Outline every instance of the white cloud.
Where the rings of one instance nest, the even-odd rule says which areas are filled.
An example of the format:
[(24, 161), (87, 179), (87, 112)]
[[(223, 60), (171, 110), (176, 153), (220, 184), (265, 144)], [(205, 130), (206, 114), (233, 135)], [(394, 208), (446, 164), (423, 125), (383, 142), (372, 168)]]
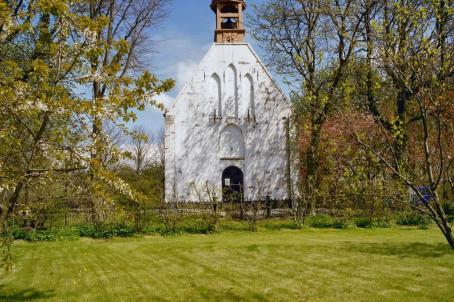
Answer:
[(182, 88), (192, 77), (193, 73), (196, 68), (198, 64), (198, 63), (192, 60), (186, 60), (184, 61), (178, 62), (176, 65), (176, 76), (175, 74), (176, 85), (175, 89), (179, 92)]
[(154, 63), (153, 71), (161, 78), (173, 78), (176, 82), (176, 87), (169, 93), (173, 96), (179, 93), (185, 83), (191, 79), (192, 73), (211, 45), (213, 43), (206, 43), (205, 39), (202, 40), (201, 37), (189, 35), (185, 32), (170, 26), (158, 36), (159, 41), (158, 46), (156, 49), (157, 52), (153, 59)]
[[(205, 34), (200, 36), (189, 35), (185, 29), (178, 29), (172, 26), (168, 26), (154, 37), (156, 42), (155, 53), (149, 59), (151, 63), (151, 70), (159, 79), (170, 78), (175, 80), (176, 84), (173, 90), (157, 97), (157, 100), (163, 103), (166, 108), (170, 108), (173, 105), (174, 99), (183, 87), (191, 78), (194, 70), (209, 48), (212, 44), (207, 42)], [(142, 125), (151, 133), (157, 133), (164, 125), (164, 120), (162, 112), (154, 108), (147, 107), (145, 111), (137, 113), (138, 117), (137, 125)], [(210, 38), (212, 31), (207, 31)]]

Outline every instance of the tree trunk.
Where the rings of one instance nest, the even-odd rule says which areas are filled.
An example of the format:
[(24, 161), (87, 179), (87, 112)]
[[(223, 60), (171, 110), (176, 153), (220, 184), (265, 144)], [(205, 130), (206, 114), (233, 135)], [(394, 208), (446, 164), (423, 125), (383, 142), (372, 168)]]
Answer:
[(23, 186), (23, 182), (19, 182), (16, 186), (16, 187), (12, 195), (7, 201), (3, 209), (0, 209), (0, 235), (4, 234), (5, 231), (7, 231), (7, 223), (9, 218), (13, 212), (17, 204)]
[(452, 230), (448, 224), (446, 223), (444, 223), (443, 225), (444, 231), (445, 229), (444, 235), (452, 249), (454, 250), (454, 237), (452, 231)]
[(310, 203), (310, 212), (315, 216), (316, 208), (316, 191), (318, 187), (319, 180), (319, 176), (320, 160), (319, 161), (321, 126), (318, 124), (313, 123), (311, 133), (311, 139), (309, 149), (306, 155), (306, 163), (305, 192)]

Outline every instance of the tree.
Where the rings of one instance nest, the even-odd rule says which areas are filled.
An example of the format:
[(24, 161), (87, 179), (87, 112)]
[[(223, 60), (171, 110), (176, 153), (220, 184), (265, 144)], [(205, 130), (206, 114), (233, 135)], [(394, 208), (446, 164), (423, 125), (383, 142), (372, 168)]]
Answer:
[(151, 164), (152, 160), (153, 150), (152, 151), (153, 146), (151, 140), (142, 127), (134, 128), (134, 134), (131, 138), (131, 142), (130, 149), (132, 159), (134, 163), (134, 170), (137, 178), (141, 175), (144, 169)]
[[(453, 155), (452, 140), (454, 133), (452, 129), (452, 90), (450, 86), (454, 72), (452, 44), (447, 43), (453, 37), (452, 20), (447, 17), (452, 9), (446, 1), (430, 1), (426, 2), (410, 1), (385, 1), (383, 9), (383, 18), (379, 19), (373, 31), (376, 58), (374, 64), (383, 74), (383, 81), (392, 83), (393, 91), (397, 99), (395, 113), (388, 113), (388, 121), (384, 118), (387, 107), (385, 101), (381, 101), (381, 106), (366, 106), (366, 114), (376, 122), (377, 130), (369, 137), (380, 144), (373, 146), (357, 133), (352, 131), (353, 138), (366, 150), (372, 153), (384, 166), (385, 171), (397, 179), (418, 197), (419, 202), (411, 204), (412, 207), (433, 220), (443, 234), (450, 246), (454, 249), (454, 237), (442, 205), (448, 201), (443, 199), (444, 175), (449, 175), (450, 163)], [(412, 152), (404, 157), (404, 147)]]
[[(90, 129), (93, 142), (93, 147), (91, 151), (90, 176), (91, 178), (89, 184), (94, 187), (98, 186), (96, 176), (101, 169), (106, 174), (102, 159), (108, 139), (103, 131), (103, 124), (107, 121), (96, 113), (99, 110), (105, 110), (112, 113), (119, 112), (125, 118), (124, 122), (135, 118), (135, 113), (131, 108), (143, 110), (148, 102), (163, 110), (162, 105), (154, 100), (150, 94), (147, 101), (131, 98), (129, 104), (121, 102), (106, 104), (104, 99), (122, 93), (123, 85), (129, 85), (135, 73), (143, 71), (146, 66), (145, 61), (148, 49), (144, 48), (149, 40), (146, 30), (158, 22), (165, 16), (168, 0), (98, 0), (82, 2), (77, 5), (77, 11), (91, 22), (101, 22), (103, 26), (95, 26), (90, 28), (88, 33), (93, 40), (94, 48), (86, 59), (86, 68), (91, 70), (92, 76), (85, 79), (81, 84), (91, 91), (92, 104), (95, 109), (93, 114), (89, 117), (91, 122)], [(149, 74), (148, 85), (154, 89), (161, 85), (157, 78)], [(173, 87), (173, 82), (168, 81), (161, 84), (165, 91)], [(98, 202), (97, 194), (92, 194), (91, 204), (93, 209)], [(100, 196), (101, 204), (104, 196)], [(126, 125), (118, 125), (124, 128)]]
[[(1, 117), (0, 134), (0, 190), (2, 194), (2, 204), (0, 210), (0, 233), (4, 233), (7, 220), (17, 205), (26, 185), (32, 183), (50, 184), (59, 181), (65, 175), (70, 183), (77, 180), (70, 176), (77, 176), (80, 191), (106, 203), (110, 200), (109, 190), (113, 189), (134, 199), (141, 199), (123, 181), (103, 167), (101, 152), (106, 136), (91, 127), (101, 127), (100, 121), (121, 124), (135, 119), (134, 109), (144, 109), (147, 104), (160, 108), (161, 104), (155, 100), (156, 96), (172, 88), (174, 82), (170, 80), (161, 81), (147, 71), (134, 74), (127, 72), (132, 63), (131, 43), (137, 45), (145, 28), (153, 23), (147, 14), (147, 22), (141, 21), (140, 31), (130, 30), (133, 39), (128, 40), (120, 34), (114, 35), (113, 23), (98, 15), (99, 11), (105, 12), (107, 0), (99, 2), (97, 7), (93, 1), (3, 1), (0, 5), (0, 60), (2, 67), (0, 71), (0, 113)], [(123, 8), (124, 17), (109, 10), (111, 15), (129, 25), (130, 9), (135, 8), (134, 12), (139, 16), (137, 1), (120, 2), (108, 1), (112, 9), (116, 4)], [(92, 97), (80, 92), (87, 83), (94, 83), (95, 89)], [(105, 65), (96, 64), (100, 53), (104, 53)], [(104, 43), (100, 36), (108, 36), (108, 43)], [(87, 171), (92, 176), (86, 180)], [(94, 13), (88, 17), (86, 12)]]
[[(452, 232), (443, 209), (447, 197), (446, 188), (452, 188), (453, 129), (452, 100), (453, 62), (453, 34), (452, 3), (448, 1), (366, 0), (358, 1), (270, 1), (256, 7), (258, 17), (253, 20), (254, 37), (261, 41), (270, 54), (268, 61), (281, 73), (302, 83), (294, 93), (295, 114), (297, 119), (298, 140), (305, 179), (305, 195), (314, 203), (313, 195), (329, 196), (335, 204), (341, 194), (354, 194), (355, 208), (366, 201), (370, 214), (374, 212), (385, 187), (392, 197), (431, 217), (451, 245), (453, 241)], [(411, 189), (421, 200), (418, 204), (409, 203), (402, 192)]]
[(345, 74), (353, 56), (359, 35), (362, 18), (356, 1), (327, 1), (323, 0), (313, 1), (305, 1), (289, 0), (279, 1), (271, 0), (264, 4), (255, 6), (256, 16), (252, 20), (253, 35), (269, 53), (267, 60), (278, 72), (288, 78), (297, 80), (300, 84), (294, 97), (295, 115), (299, 138), (307, 137), (302, 133), (307, 133), (308, 138), (304, 148), (300, 148), (301, 172), (304, 176), (302, 191), (311, 204), (312, 211), (315, 211), (316, 194), (321, 182), (321, 134), (323, 126), (327, 119), (331, 115), (333, 107), (338, 105), (340, 91), (344, 90), (343, 83)]
[(115, 172), (119, 169), (123, 162), (125, 155), (123, 149), (127, 139), (127, 135), (124, 130), (119, 128), (113, 124), (106, 124), (103, 128), (103, 132), (106, 137), (106, 144), (103, 149), (102, 162), (102, 166), (111, 171)]

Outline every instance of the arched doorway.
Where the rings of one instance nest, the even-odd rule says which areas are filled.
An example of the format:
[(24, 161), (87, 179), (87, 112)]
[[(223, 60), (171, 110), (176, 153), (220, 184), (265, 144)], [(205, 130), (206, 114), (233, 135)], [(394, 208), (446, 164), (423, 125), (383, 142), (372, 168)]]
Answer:
[(223, 201), (226, 202), (234, 202), (241, 203), (244, 199), (244, 181), (243, 172), (238, 168), (234, 166), (230, 166), (223, 171), (222, 175)]

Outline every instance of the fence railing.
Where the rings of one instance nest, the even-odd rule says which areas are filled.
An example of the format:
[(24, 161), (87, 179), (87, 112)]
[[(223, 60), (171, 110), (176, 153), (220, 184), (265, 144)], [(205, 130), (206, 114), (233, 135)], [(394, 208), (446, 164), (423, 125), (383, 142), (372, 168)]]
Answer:
[(243, 219), (248, 219), (253, 216), (256, 219), (264, 219), (276, 217), (288, 217), (292, 215), (292, 210), (289, 201), (283, 200), (270, 200), (266, 201), (249, 201), (241, 203), (221, 203), (187, 202), (164, 203), (152, 208), (128, 210), (120, 209), (100, 209), (94, 210), (89, 208), (77, 209), (63, 209), (43, 210), (33, 213), (22, 211), (17, 211), (13, 217), (13, 224), (21, 228), (43, 228), (47, 229), (69, 227), (80, 225), (92, 225), (99, 222), (108, 223), (116, 222), (135, 223), (149, 223), (161, 221), (164, 216), (173, 215), (181, 218), (181, 219), (190, 217), (197, 218), (208, 218), (215, 215), (222, 218)]

